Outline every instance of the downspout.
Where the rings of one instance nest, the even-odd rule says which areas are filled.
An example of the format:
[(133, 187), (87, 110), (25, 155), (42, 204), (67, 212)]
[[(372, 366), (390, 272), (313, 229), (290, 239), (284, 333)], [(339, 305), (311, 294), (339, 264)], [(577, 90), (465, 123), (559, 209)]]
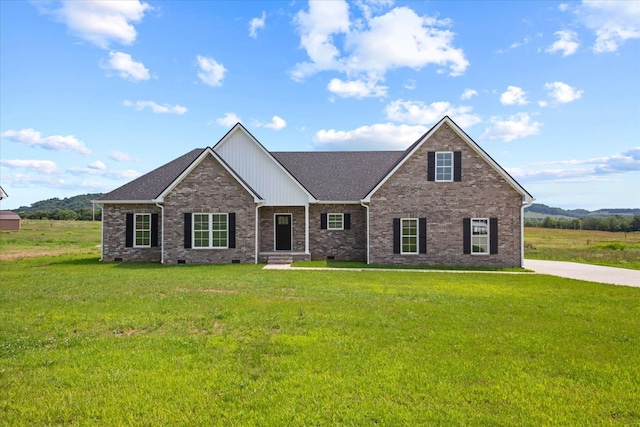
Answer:
[(309, 203), (307, 202), (305, 206), (305, 254), (309, 254)]
[(259, 208), (263, 206), (265, 202), (261, 201), (256, 203), (255, 220), (255, 257), (254, 264), (258, 264), (259, 256)]
[(531, 206), (533, 204), (533, 200), (529, 201), (528, 202), (525, 197), (521, 206), (521, 225), (520, 229), (521, 233), (521, 268), (524, 268), (524, 209), (527, 207)]
[[(101, 255), (99, 261), (100, 262), (102, 262), (104, 258), (104, 209), (104, 205), (100, 204), (98, 204), (101, 208), (101, 246), (100, 244), (101, 251)], [(95, 204), (92, 200), (92, 209), (94, 209)], [(95, 216), (91, 219), (95, 220)]]
[(360, 203), (366, 210), (366, 263), (369, 264), (369, 250), (370, 246), (369, 241), (369, 205), (364, 203), (361, 199)]
[(163, 205), (162, 205), (157, 202), (156, 201), (155, 205), (161, 209), (161, 223), (162, 221), (161, 228), (161, 264), (164, 264), (164, 213), (164, 209)]

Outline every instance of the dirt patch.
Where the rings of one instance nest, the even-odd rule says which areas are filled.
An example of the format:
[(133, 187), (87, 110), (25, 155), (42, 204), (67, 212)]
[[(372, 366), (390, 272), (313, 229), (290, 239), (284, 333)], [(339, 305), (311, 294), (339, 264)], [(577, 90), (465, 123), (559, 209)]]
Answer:
[(0, 254), (0, 261), (5, 261), (10, 260), (46, 256), (56, 256), (66, 254), (77, 253), (66, 249), (54, 249), (40, 250), (26, 249), (28, 250), (12, 251), (6, 252)]
[(205, 289), (201, 291), (205, 293), (225, 294), (236, 294), (239, 292), (236, 290), (216, 289)]

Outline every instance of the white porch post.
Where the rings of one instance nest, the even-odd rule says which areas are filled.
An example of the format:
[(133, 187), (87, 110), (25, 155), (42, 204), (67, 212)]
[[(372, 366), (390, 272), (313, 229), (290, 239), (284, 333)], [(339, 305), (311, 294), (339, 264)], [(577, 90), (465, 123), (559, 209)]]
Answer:
[(308, 202), (305, 206), (305, 254), (309, 254), (309, 205)]

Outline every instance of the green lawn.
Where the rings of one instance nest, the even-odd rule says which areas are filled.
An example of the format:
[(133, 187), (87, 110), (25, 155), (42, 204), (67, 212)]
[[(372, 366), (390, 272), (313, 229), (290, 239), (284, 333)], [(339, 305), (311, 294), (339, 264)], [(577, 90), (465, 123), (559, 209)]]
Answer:
[(597, 284), (537, 275), (474, 274), (361, 271), (265, 271), (253, 265), (200, 266), (163, 266), (155, 264), (100, 264), (93, 253), (0, 261), (0, 425), (114, 424), (163, 425), (640, 425), (640, 289)]
[(526, 227), (525, 232), (525, 257), (529, 259), (567, 261), (626, 268), (640, 270), (640, 232), (627, 233), (584, 230), (569, 230)]

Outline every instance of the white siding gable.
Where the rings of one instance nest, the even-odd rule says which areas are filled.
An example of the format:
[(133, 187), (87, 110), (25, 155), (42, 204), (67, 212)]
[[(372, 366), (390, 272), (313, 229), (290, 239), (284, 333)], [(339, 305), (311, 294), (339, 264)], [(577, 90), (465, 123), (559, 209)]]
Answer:
[(246, 130), (238, 123), (225, 137), (213, 147), (214, 151), (261, 196), (267, 206), (304, 206), (313, 198)]

